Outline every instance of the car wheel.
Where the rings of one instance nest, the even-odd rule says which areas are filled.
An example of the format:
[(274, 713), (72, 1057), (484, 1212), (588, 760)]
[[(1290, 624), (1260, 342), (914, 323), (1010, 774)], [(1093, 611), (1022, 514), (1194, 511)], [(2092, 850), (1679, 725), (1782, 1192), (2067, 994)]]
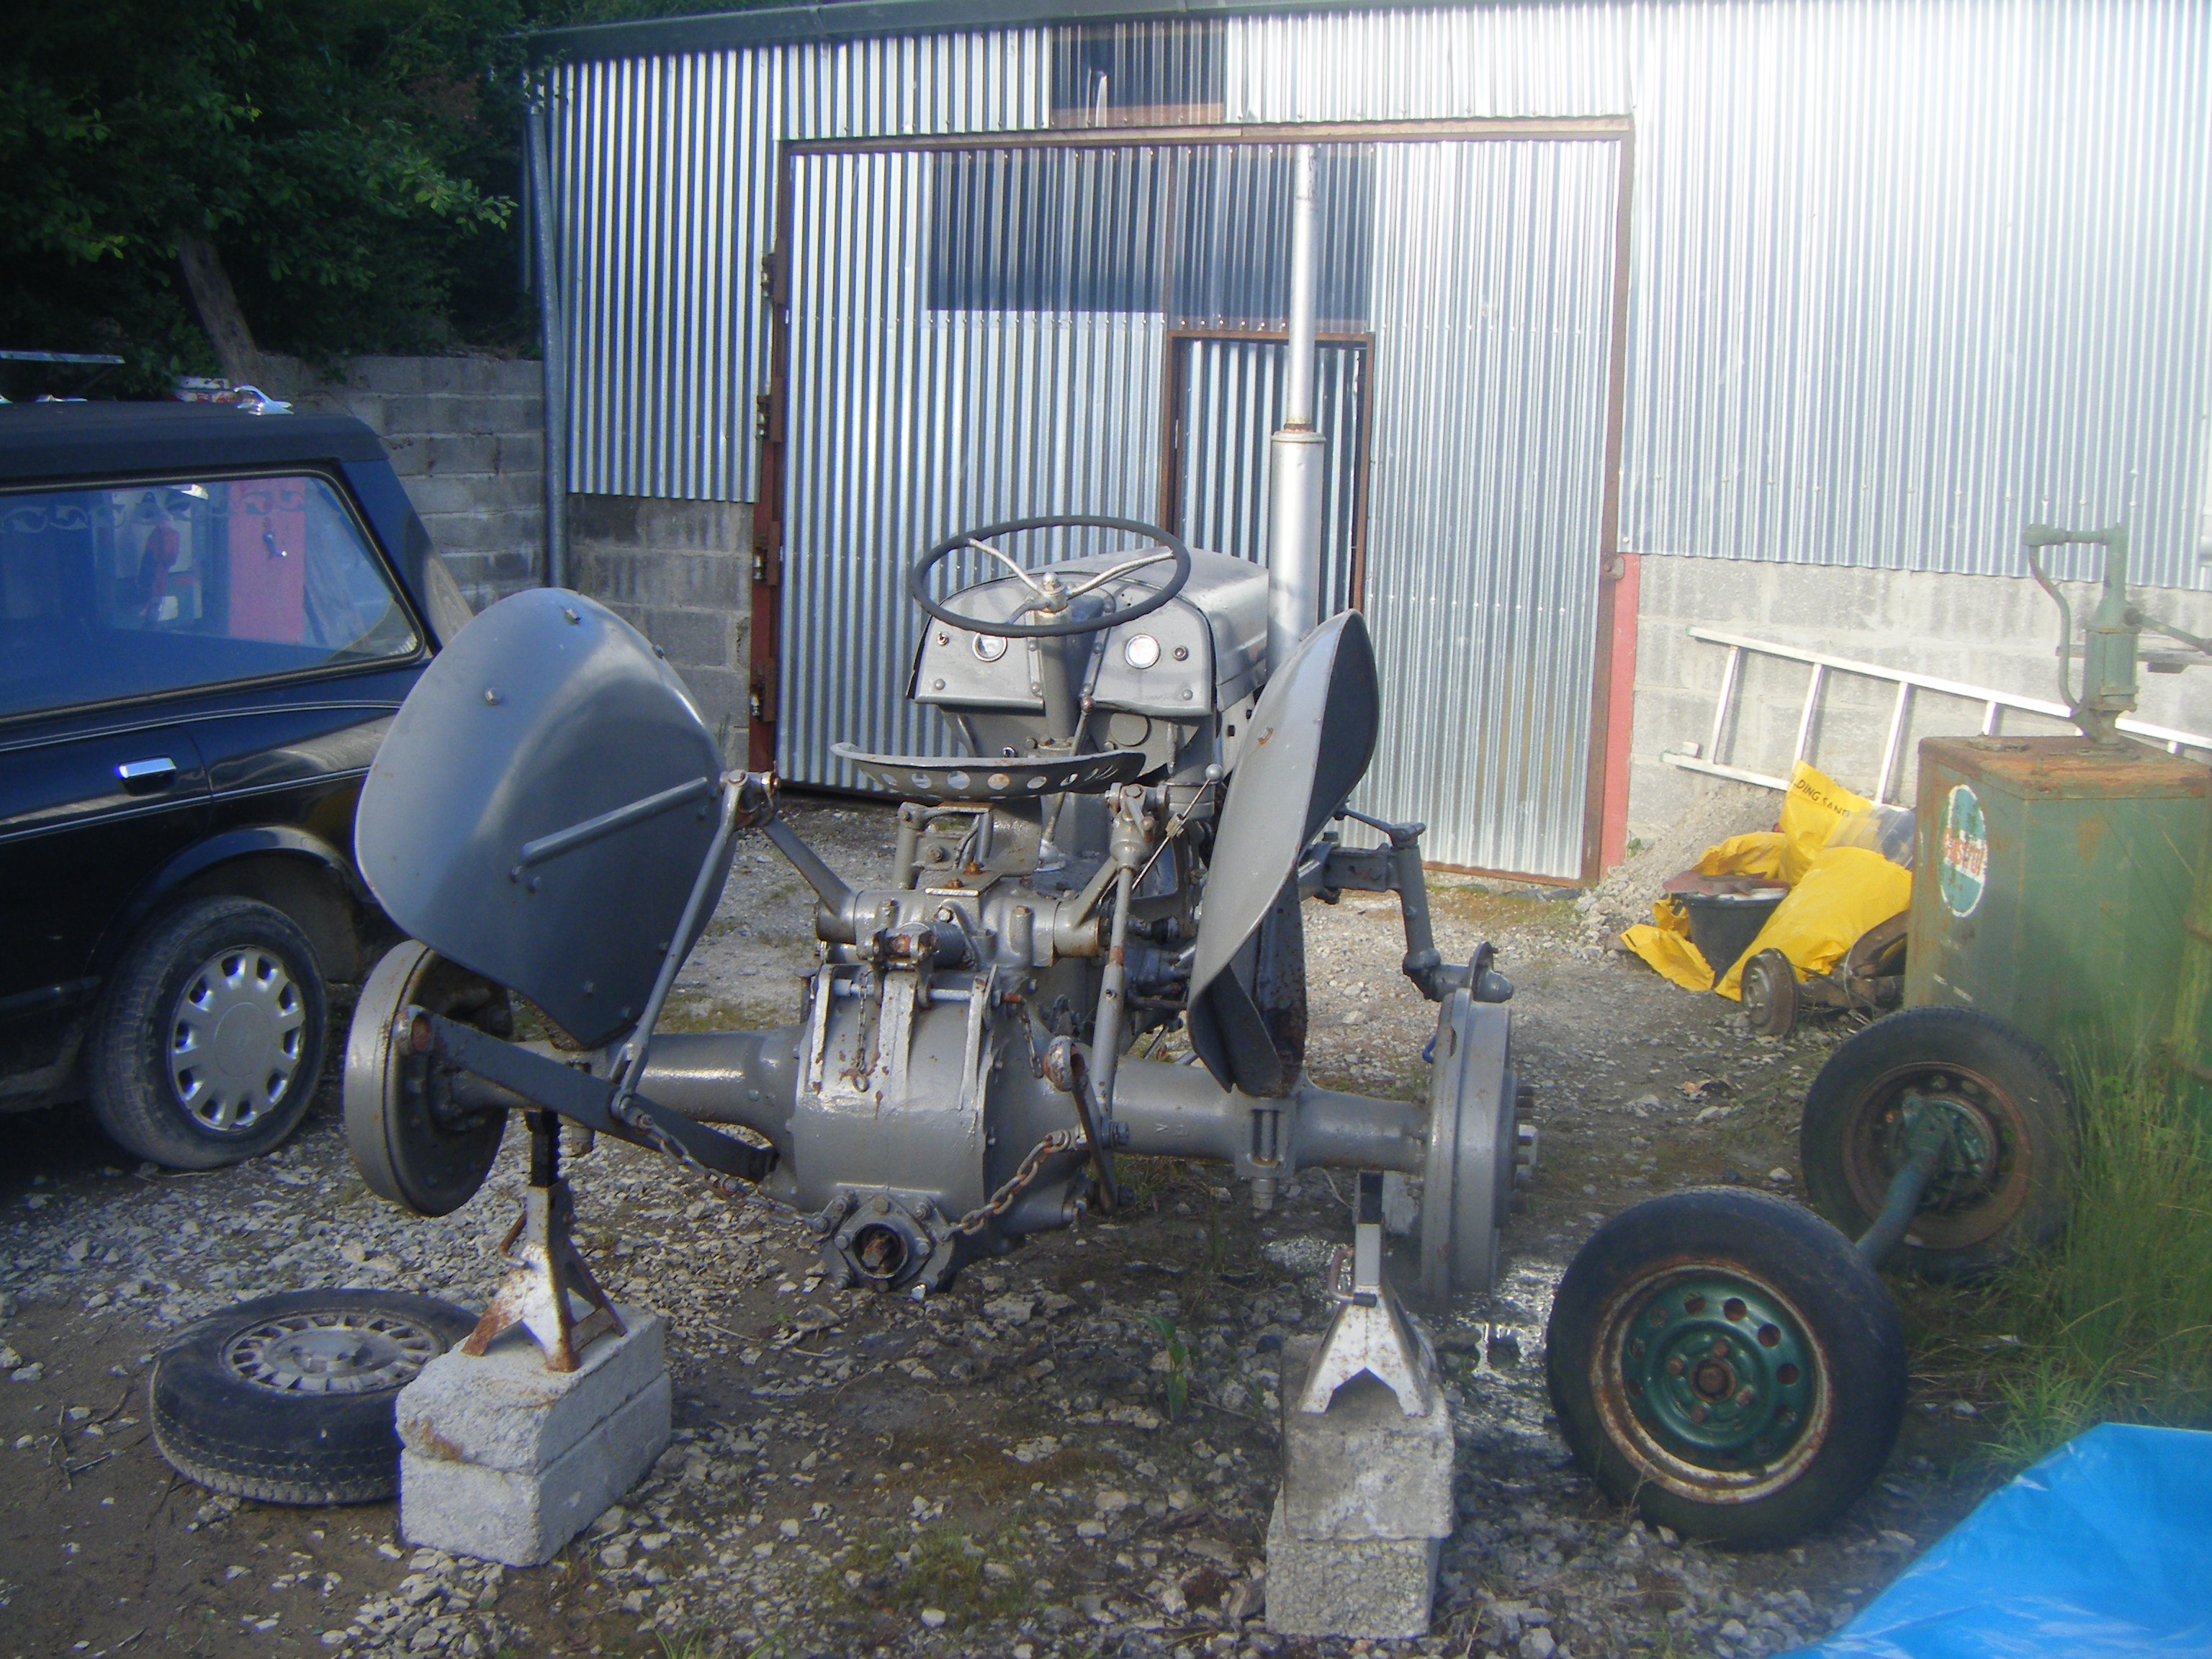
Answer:
[(1801, 1127), (1801, 1161), (1808, 1196), (1820, 1212), (1851, 1237), (1865, 1232), (1885, 1206), (1889, 1184), (1909, 1158), (1905, 1134), (1911, 1107), (1941, 1113), (1953, 1133), (1944, 1157), (1891, 1263), (1940, 1282), (1980, 1277), (2057, 1238), (2070, 1210), (2078, 1164), (2075, 1105), (2063, 1075), (2045, 1052), (2017, 1028), (1978, 1010), (1923, 1006), (1882, 1018), (1837, 1047), (1808, 1091)]
[(1893, 1449), (1906, 1400), (1907, 1355), (1899, 1317), (1885, 1286), (1846, 1238), (1805, 1209), (1769, 1194), (1735, 1189), (1692, 1189), (1647, 1200), (1607, 1220), (1579, 1250), (1560, 1282), (1547, 1328), (1547, 1384), (1563, 1433), (1578, 1463), (1613, 1499), (1686, 1535), (1736, 1546), (1777, 1547), (1832, 1520), (1862, 1495)]
[(399, 1445), (395, 1427), (396, 1395), (430, 1362), (466, 1337), (476, 1322), (465, 1310), (426, 1297), (386, 1291), (331, 1290), (285, 1293), (243, 1303), (187, 1327), (161, 1352), (149, 1381), (151, 1427), (157, 1449), (179, 1474), (211, 1491), (258, 1501), (297, 1504), (352, 1504), (389, 1499), (398, 1492)]
[(104, 1130), (125, 1150), (167, 1167), (206, 1170), (267, 1153), (294, 1133), (312, 1101), (323, 1063), (327, 1024), (326, 993), (316, 957), (303, 932), (281, 912), (264, 903), (234, 896), (191, 900), (153, 925), (131, 945), (112, 980), (93, 1033), (88, 1069), (91, 1104)]

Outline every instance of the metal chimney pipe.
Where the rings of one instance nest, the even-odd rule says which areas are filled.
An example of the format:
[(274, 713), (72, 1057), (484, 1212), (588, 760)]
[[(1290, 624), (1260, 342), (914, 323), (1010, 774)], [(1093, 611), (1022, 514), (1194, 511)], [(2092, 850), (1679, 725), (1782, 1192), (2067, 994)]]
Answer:
[(526, 110), (525, 143), (529, 178), (534, 272), (538, 295), (542, 356), (545, 538), (544, 586), (568, 588), (567, 506), (567, 376), (553, 216), (554, 210), (544, 88), (532, 88)]
[(1295, 149), (1289, 327), (1284, 384), (1285, 425), (1271, 437), (1268, 653), (1271, 671), (1283, 665), (1320, 618), (1321, 532), (1327, 446), (1316, 428), (1316, 343), (1318, 274), (1314, 146), (1302, 143)]

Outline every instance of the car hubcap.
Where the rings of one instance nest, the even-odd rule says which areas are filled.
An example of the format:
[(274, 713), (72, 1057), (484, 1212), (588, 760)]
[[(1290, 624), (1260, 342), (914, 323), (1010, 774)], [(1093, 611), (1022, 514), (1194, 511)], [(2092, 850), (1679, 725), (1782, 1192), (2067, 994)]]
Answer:
[(1630, 1287), (1614, 1304), (1594, 1363), (1601, 1368), (1599, 1398), (1616, 1437), (1661, 1484), (1704, 1500), (1744, 1501), (1778, 1489), (1796, 1476), (1826, 1436), (1826, 1408), (1820, 1350), (1787, 1298), (1747, 1275), (1714, 1266), (1686, 1267), (1657, 1283)]
[(395, 1389), (407, 1382), (441, 1351), (436, 1337), (406, 1321), (386, 1315), (344, 1311), (291, 1315), (261, 1323), (234, 1338), (224, 1353), (230, 1371), (245, 1381), (278, 1392), (301, 1394), (359, 1393)]
[(186, 981), (177, 1002), (171, 1026), (170, 1076), (179, 1104), (202, 1128), (217, 1133), (236, 1133), (250, 1128), (276, 1107), (288, 1092), (301, 1056), (307, 1017), (306, 1002), (282, 959), (264, 948), (243, 945), (220, 952), (206, 960)]

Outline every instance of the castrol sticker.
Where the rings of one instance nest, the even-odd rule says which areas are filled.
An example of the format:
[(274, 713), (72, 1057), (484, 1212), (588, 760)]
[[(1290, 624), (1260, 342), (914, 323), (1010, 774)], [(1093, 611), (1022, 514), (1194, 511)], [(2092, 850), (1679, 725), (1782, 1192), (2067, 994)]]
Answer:
[(1966, 918), (1978, 907), (1987, 886), (1988, 842), (1985, 820), (1977, 796), (1970, 787), (1961, 784), (1951, 789), (1946, 806), (1939, 871), (1939, 887), (1945, 903), (1955, 917)]

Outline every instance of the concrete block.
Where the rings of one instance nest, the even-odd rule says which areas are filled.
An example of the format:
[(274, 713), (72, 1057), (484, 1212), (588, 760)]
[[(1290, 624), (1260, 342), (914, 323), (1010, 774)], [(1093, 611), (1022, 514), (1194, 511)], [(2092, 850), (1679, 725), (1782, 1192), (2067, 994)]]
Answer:
[(592, 1434), (540, 1472), (524, 1474), (453, 1462), (402, 1449), (400, 1532), (409, 1543), (520, 1567), (543, 1565), (646, 1474), (670, 1439), (672, 1398), (672, 1381), (665, 1372), (603, 1419)]
[(449, 397), (418, 392), (392, 392), (382, 396), (386, 433), (426, 435), (454, 429), (450, 420), (454, 400)]
[(714, 611), (654, 608), (648, 610), (643, 632), (678, 665), (711, 667), (728, 667), (734, 622), (729, 614)]
[(403, 1445), (421, 1454), (495, 1469), (526, 1473), (542, 1469), (582, 1439), (615, 1407), (666, 1373), (664, 1321), (648, 1310), (618, 1307), (627, 1333), (619, 1338), (603, 1338), (583, 1350), (574, 1372), (559, 1373), (546, 1370), (539, 1349), (519, 1328), (505, 1334), (479, 1358), (453, 1350), (430, 1363), (398, 1396), (395, 1423)]
[(685, 667), (678, 671), (698, 703), (706, 725), (721, 744), (726, 758), (734, 763), (744, 753), (750, 723), (750, 691), (748, 676), (739, 671)]
[(391, 447), (386, 399), (380, 395), (349, 392), (340, 394), (325, 394), (296, 401), (305, 412), (343, 414), (358, 419), (386, 441), (387, 448)]
[(1391, 1390), (1369, 1374), (1340, 1388), (1328, 1413), (1317, 1415), (1297, 1410), (1296, 1401), (1309, 1367), (1311, 1350), (1298, 1353), (1285, 1350), (1281, 1374), (1283, 1481), (1280, 1504), (1291, 1534), (1307, 1540), (1431, 1539), (1449, 1535), (1454, 1525), (1453, 1479), (1455, 1443), (1449, 1413), (1441, 1406), (1421, 1418), (1407, 1418)]
[(499, 438), (489, 434), (434, 434), (427, 440), (427, 458), (424, 470), (436, 475), (489, 475), (495, 471)]
[(1425, 1418), (1407, 1419), (1389, 1389), (1365, 1375), (1339, 1389), (1328, 1412), (1314, 1416), (1297, 1410), (1297, 1399), (1319, 1343), (1307, 1336), (1285, 1346), (1282, 1363), (1284, 1478), (1267, 1534), (1267, 1621), (1279, 1633), (1376, 1639), (1413, 1638), (1427, 1633), (1440, 1544), (1454, 1529), (1452, 1480), (1455, 1439), (1441, 1385), (1431, 1391), (1439, 1404)]
[(670, 1438), (672, 1395), (661, 1318), (647, 1309), (623, 1306), (625, 1334), (591, 1343), (574, 1373), (548, 1372), (535, 1345), (520, 1329), (508, 1331), (480, 1358), (453, 1349), (432, 1362), (398, 1397), (395, 1416), (402, 1448), (401, 1530), (410, 1541), (517, 1565), (542, 1564), (646, 1472)]
[(477, 394), (450, 400), (451, 410), (450, 423), (441, 429), (463, 433), (500, 433), (543, 429), (542, 401), (538, 397), (503, 397)]
[(499, 434), (495, 439), (494, 471), (527, 474), (536, 480), (542, 477), (544, 448), (542, 432), (510, 432)]
[(1278, 1499), (1267, 1536), (1267, 1623), (1271, 1631), (1287, 1635), (1331, 1635), (1364, 1639), (1407, 1639), (1427, 1635), (1431, 1618), (1433, 1590), (1442, 1540), (1435, 1538), (1364, 1540), (1298, 1539), (1285, 1527), (1284, 1504)]
[(506, 395), (534, 397), (542, 395), (544, 385), (544, 365), (539, 360), (532, 358), (483, 360), (491, 370), (489, 384), (491, 389)]
[(572, 493), (568, 501), (571, 545), (580, 548), (595, 542), (634, 548), (641, 544), (642, 535), (638, 519), (642, 502), (637, 497)]
[(486, 551), (535, 549), (542, 544), (542, 512), (526, 509), (470, 509), (423, 515), (425, 526), (441, 550), (449, 548), (458, 550)]
[(639, 522), (647, 546), (670, 552), (724, 552), (750, 545), (750, 508), (745, 504), (705, 501), (653, 500), (640, 502)]
[(345, 392), (383, 394), (411, 392), (420, 390), (420, 359), (403, 357), (360, 356), (346, 359), (339, 368), (334, 386)]
[(418, 514), (427, 519), (438, 514), (473, 514), (479, 509), (475, 480), (436, 476), (434, 472), (410, 478), (404, 487)]
[(414, 479), (428, 471), (429, 456), (427, 441), (413, 437), (402, 437), (386, 440), (385, 447), (395, 473), (404, 479)]

